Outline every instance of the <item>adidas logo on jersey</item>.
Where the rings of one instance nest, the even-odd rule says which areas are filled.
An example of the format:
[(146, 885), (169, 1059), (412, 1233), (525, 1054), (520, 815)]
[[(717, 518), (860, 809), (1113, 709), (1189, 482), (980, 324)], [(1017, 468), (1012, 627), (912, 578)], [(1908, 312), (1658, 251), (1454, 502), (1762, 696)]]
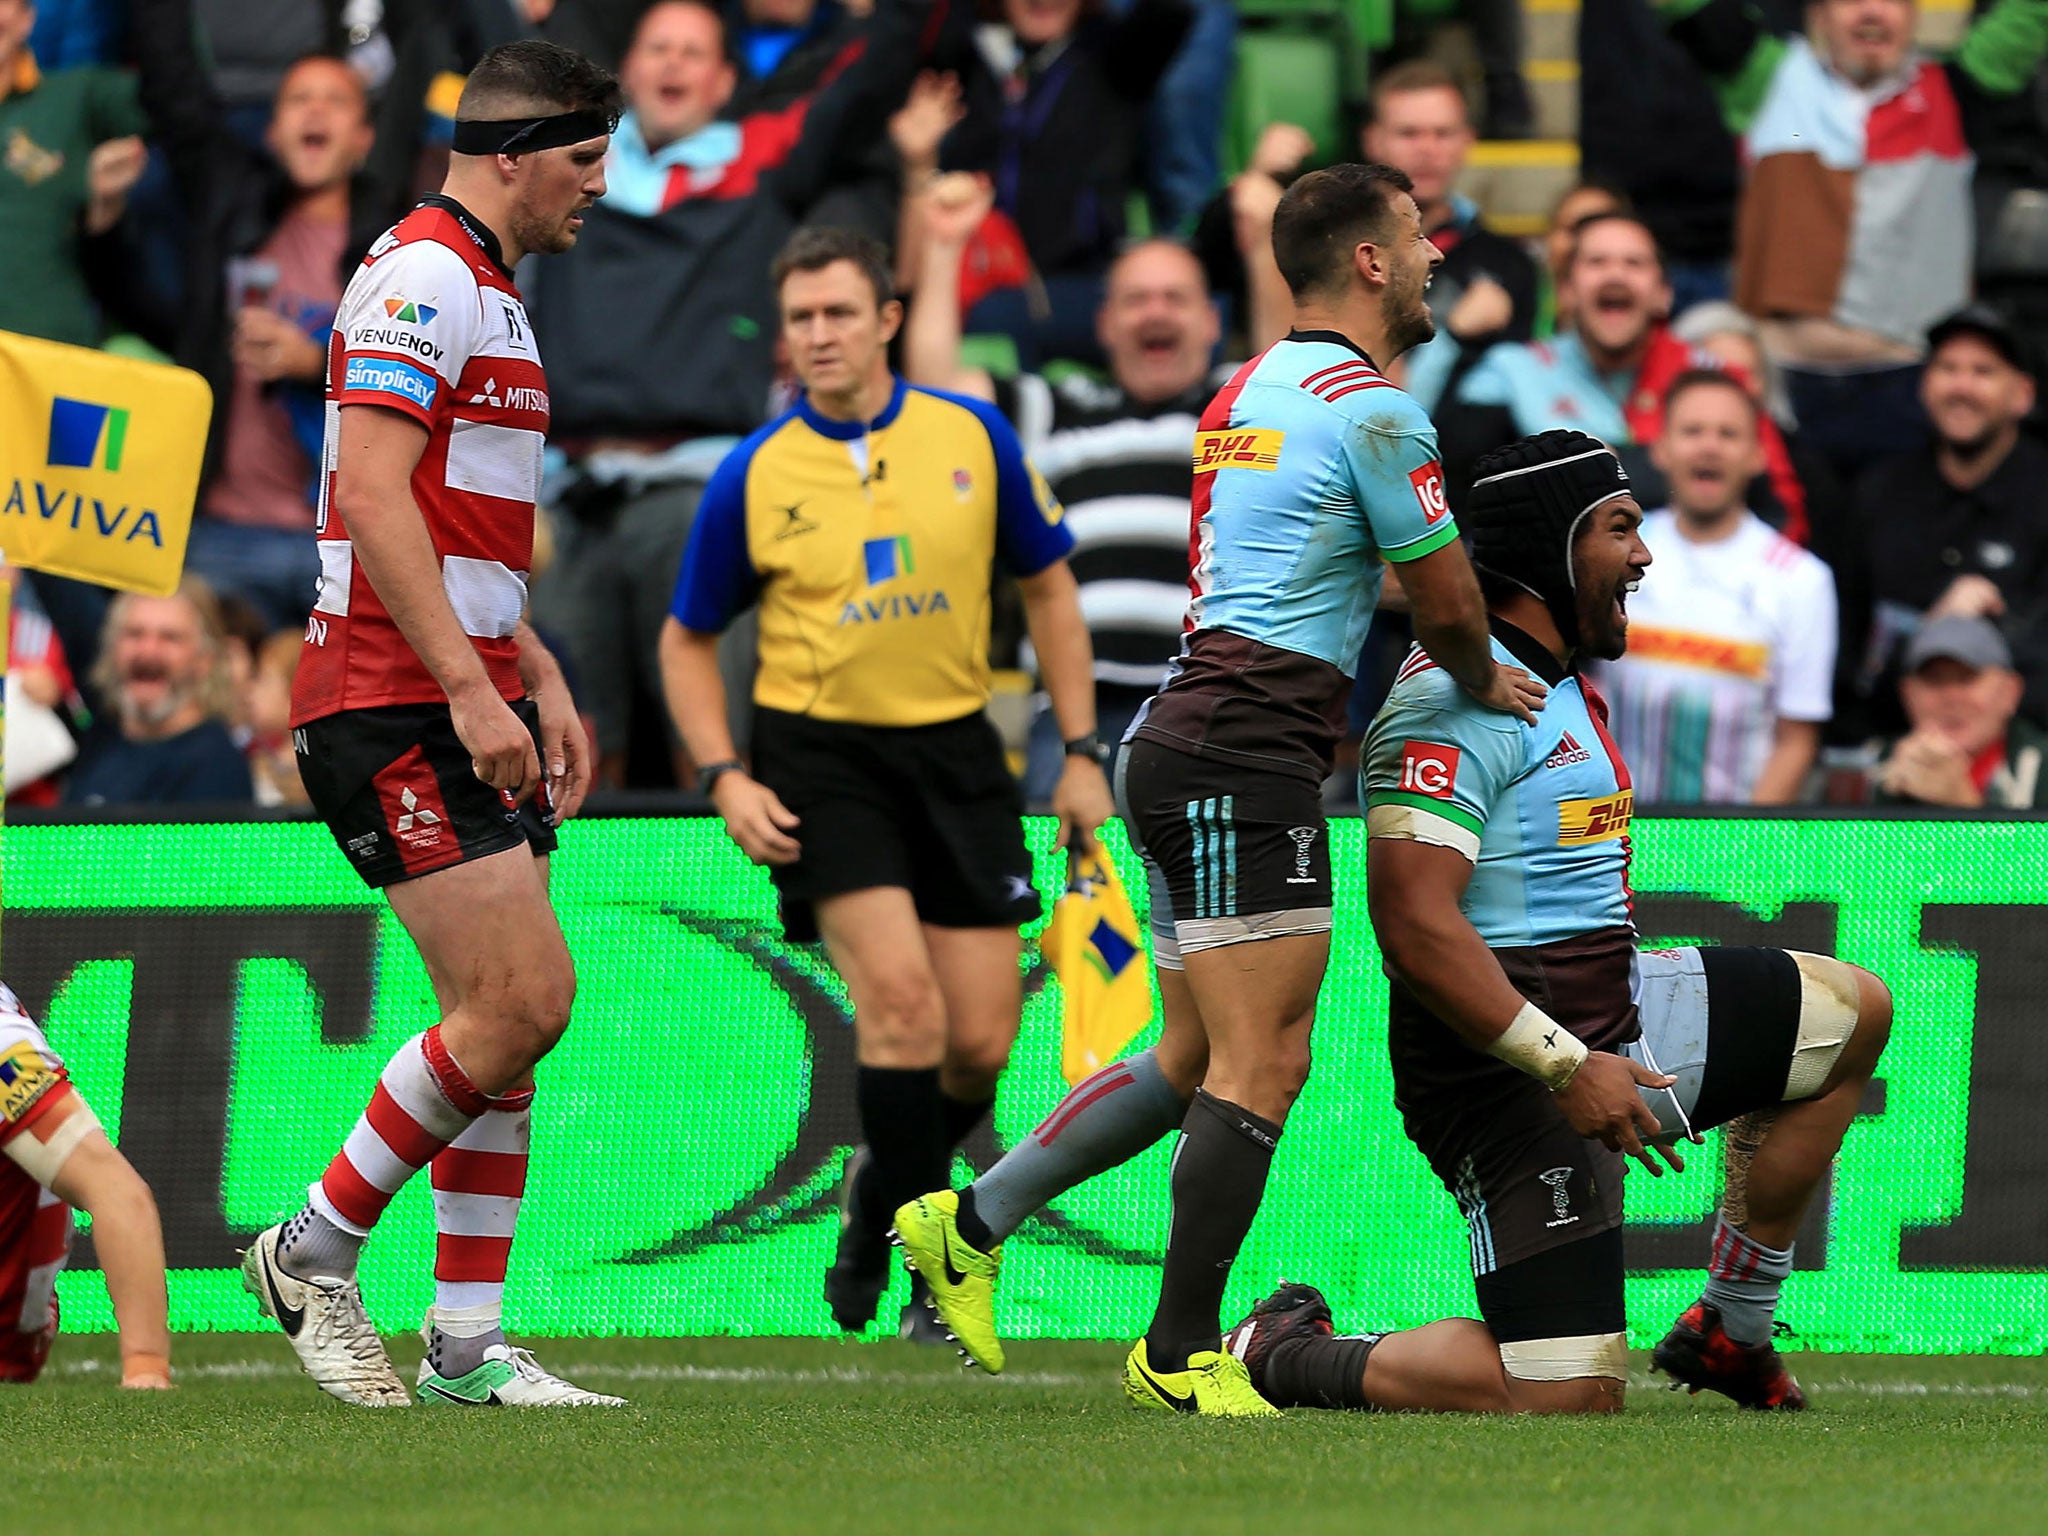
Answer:
[(1570, 733), (1566, 732), (1552, 754), (1545, 760), (1544, 767), (1550, 769), (1566, 767), (1591, 761), (1591, 753), (1580, 745)]

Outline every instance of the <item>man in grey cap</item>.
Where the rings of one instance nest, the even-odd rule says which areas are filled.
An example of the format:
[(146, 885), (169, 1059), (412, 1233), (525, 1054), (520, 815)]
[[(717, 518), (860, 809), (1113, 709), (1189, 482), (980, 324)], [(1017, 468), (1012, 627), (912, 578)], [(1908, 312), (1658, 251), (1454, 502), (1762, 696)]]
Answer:
[(1911, 730), (1894, 745), (1876, 775), (1881, 798), (1948, 807), (2024, 809), (2048, 804), (2048, 781), (2041, 772), (2048, 736), (2017, 713), (2024, 689), (2005, 639), (1990, 620), (1980, 617), (1951, 616), (1932, 619), (1921, 627), (1906, 649), (1900, 695)]

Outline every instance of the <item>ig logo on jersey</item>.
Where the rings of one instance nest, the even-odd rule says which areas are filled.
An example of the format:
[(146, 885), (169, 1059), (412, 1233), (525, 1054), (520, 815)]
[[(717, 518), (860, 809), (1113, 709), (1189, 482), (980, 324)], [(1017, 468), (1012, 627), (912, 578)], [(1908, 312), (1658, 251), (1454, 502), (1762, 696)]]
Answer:
[(1409, 740), (1403, 743), (1399, 790), (1439, 798), (1451, 799), (1461, 750), (1452, 746)]
[(1440, 461), (1432, 460), (1427, 464), (1409, 472), (1408, 476), (1427, 525), (1433, 526), (1442, 520), (1449, 512)]

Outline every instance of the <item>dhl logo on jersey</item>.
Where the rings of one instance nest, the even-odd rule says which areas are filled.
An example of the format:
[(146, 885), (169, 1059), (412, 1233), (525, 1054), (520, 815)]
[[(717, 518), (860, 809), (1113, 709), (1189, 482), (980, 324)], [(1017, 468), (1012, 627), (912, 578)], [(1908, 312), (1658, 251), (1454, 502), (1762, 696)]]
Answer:
[(1198, 432), (1195, 440), (1194, 471), (1199, 474), (1231, 467), (1268, 471), (1276, 469), (1285, 435), (1283, 431), (1270, 429), (1230, 429)]
[(1636, 625), (1629, 631), (1629, 654), (1632, 661), (1648, 660), (1695, 668), (1754, 681), (1767, 677), (1770, 657), (1769, 645), (1679, 630)]
[(1559, 803), (1559, 828), (1558, 841), (1560, 845), (1582, 845), (1617, 839), (1627, 835), (1633, 811), (1633, 790), (1623, 789), (1613, 794), (1597, 798), (1565, 800)]

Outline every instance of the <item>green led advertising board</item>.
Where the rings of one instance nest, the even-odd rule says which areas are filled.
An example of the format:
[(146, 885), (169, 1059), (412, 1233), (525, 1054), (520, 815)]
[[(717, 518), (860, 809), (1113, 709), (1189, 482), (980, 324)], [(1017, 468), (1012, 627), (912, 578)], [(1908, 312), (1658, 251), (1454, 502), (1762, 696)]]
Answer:
[[(832, 1331), (818, 1291), (836, 1229), (835, 1180), (857, 1132), (845, 993), (817, 954), (780, 939), (768, 885), (708, 819), (592, 819), (567, 828), (552, 880), (581, 981), (571, 1033), (540, 1071), (532, 1176), (511, 1263), (510, 1324), (526, 1334), (820, 1334)], [(1635, 826), (1635, 884), (1643, 942), (1765, 943), (1838, 954), (1888, 978), (1898, 1001), (1892, 1047), (1802, 1243), (1783, 1313), (1810, 1347), (1839, 1350), (2040, 1352), (2048, 1336), (2048, 1156), (2034, 1125), (2047, 1084), (2047, 823), (1770, 818), (1645, 819)], [(390, 1051), (434, 1018), (427, 980), (405, 936), (314, 825), (255, 822), (180, 825), (46, 824), (7, 830), (6, 975), (70, 1062), (76, 1080), (156, 1190), (165, 1215), (175, 1328), (234, 1330), (258, 1326), (234, 1261), (249, 1234), (296, 1207), (352, 1122)], [(1400, 1132), (1384, 1055), (1385, 985), (1364, 913), (1363, 828), (1347, 820), (1332, 830), (1339, 880), (1336, 945), (1317, 1030), (1315, 1071), (1280, 1147), (1265, 1207), (1238, 1265), (1230, 1304), (1247, 1303), (1282, 1275), (1323, 1285), (1346, 1327), (1390, 1329), (1473, 1309), (1461, 1219)], [(1007, 1245), (1000, 1320), (1017, 1337), (1130, 1337), (1150, 1314), (1165, 1219), (1166, 1144), (1060, 1200)], [(1630, 1315), (1635, 1342), (1653, 1340), (1697, 1289), (1719, 1174), (1711, 1142), (1681, 1178), (1629, 1180)], [(1058, 990), (1033, 964), (1021, 1036), (993, 1123), (966, 1147), (963, 1174), (1028, 1132), (1060, 1097)], [(412, 1327), (432, 1296), (430, 1191), (420, 1178), (399, 1195), (366, 1252), (363, 1281), (372, 1312), (386, 1328)], [(61, 1287), (67, 1330), (112, 1324), (87, 1237)], [(1048, 822), (1033, 822), (1041, 888), (1059, 887)], [(1128, 890), (1145, 887), (1121, 843)]]

